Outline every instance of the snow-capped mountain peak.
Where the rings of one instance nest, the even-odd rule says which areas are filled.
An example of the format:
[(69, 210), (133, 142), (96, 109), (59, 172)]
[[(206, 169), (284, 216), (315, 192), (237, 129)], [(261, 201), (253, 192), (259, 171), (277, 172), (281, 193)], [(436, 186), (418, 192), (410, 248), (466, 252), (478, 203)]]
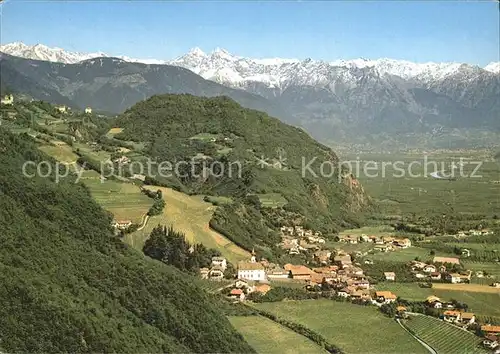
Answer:
[(30, 59), (64, 63), (69, 64), (76, 63), (83, 60), (99, 57), (105, 57), (107, 56), (104, 52), (86, 53), (64, 51), (64, 49), (56, 47), (49, 47), (42, 44), (36, 44), (32, 46), (27, 45), (21, 42), (16, 42), (0, 46), (0, 51), (12, 55)]
[[(342, 59), (328, 62), (309, 58), (303, 60), (275, 58), (263, 59), (256, 59), (237, 56), (222, 48), (215, 48), (209, 55), (196, 46), (185, 54), (173, 60), (143, 59), (135, 59), (123, 56), (115, 56), (125, 61), (152, 64), (166, 64), (184, 67), (208, 79), (230, 86), (242, 88), (249, 85), (262, 84), (270, 88), (276, 88), (283, 89), (290, 85), (302, 85), (313, 86), (330, 85), (340, 78), (354, 85), (356, 78), (368, 73), (380, 78), (386, 75), (396, 76), (406, 80), (412, 80), (427, 84), (456, 75), (469, 79), (488, 71), (494, 73), (500, 73), (500, 63), (491, 63), (483, 69), (472, 65), (460, 63), (416, 63), (404, 60), (398, 60), (386, 58), (376, 59), (359, 58), (346, 60)], [(20, 42), (15, 42), (0, 46), (0, 51), (16, 56), (27, 58), (72, 64), (81, 61), (98, 57), (108, 57), (104, 52), (89, 53), (71, 52), (58, 48), (51, 48), (41, 44), (30, 46)]]
[(206, 56), (206, 53), (198, 47), (193, 47), (188, 53), (188, 55), (199, 56)]
[(494, 73), (499, 74), (500, 72), (500, 62), (490, 62), (485, 68), (484, 66), (484, 70)]

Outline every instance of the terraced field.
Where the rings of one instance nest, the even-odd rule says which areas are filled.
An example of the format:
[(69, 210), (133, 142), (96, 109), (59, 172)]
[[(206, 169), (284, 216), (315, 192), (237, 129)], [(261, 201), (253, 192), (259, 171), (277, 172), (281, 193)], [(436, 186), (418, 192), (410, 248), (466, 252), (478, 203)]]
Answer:
[(404, 322), (405, 326), (418, 337), (434, 349), (440, 354), (445, 354), (466, 353), (470, 354), (479, 353), (488, 353), (480, 345), (481, 339), (473, 334), (445, 322), (432, 317), (423, 316), (413, 316)]
[(130, 220), (134, 223), (140, 224), (144, 216), (152, 205), (152, 199), (141, 193), (138, 187), (130, 183), (122, 183), (110, 180), (106, 180), (102, 184), (100, 178), (91, 178), (82, 180), (85, 184), (89, 188), (94, 199), (105, 209), (112, 213), (117, 220)]

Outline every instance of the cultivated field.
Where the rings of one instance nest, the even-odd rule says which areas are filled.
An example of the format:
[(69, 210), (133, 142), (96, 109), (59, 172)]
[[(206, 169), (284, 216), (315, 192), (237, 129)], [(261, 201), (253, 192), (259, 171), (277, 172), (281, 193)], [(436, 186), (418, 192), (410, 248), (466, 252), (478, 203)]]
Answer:
[(159, 224), (167, 226), (172, 225), (177, 230), (185, 233), (188, 240), (192, 243), (201, 243), (210, 248), (218, 249), (231, 263), (236, 264), (238, 261), (250, 259), (250, 253), (236, 245), (226, 238), (209, 227), (209, 222), (216, 207), (210, 203), (203, 201), (203, 196), (191, 196), (166, 188), (146, 186), (152, 190), (157, 190), (161, 188), (166, 205), (162, 215), (151, 217), (146, 227), (142, 230), (133, 233), (126, 236), (125, 241), (138, 249), (142, 249), (144, 242), (149, 236), (153, 228)]
[(404, 325), (408, 328), (418, 337), (438, 352), (438, 354), (473, 353), (488, 353), (480, 345), (481, 339), (473, 334), (437, 319), (432, 317), (424, 316), (411, 316), (408, 320), (404, 321)]
[(469, 306), (468, 310), (482, 316), (487, 316), (500, 317), (500, 293), (474, 292), (464, 291), (467, 289), (461, 289), (461, 291), (446, 289), (444, 286), (453, 284), (438, 283), (434, 283), (432, 288), (420, 288), (417, 283), (404, 283), (384, 282), (376, 285), (376, 290), (388, 290), (405, 299), (413, 301), (424, 301), (428, 296), (433, 295), (437, 296), (443, 301), (449, 301), (453, 299), (465, 303)]
[(123, 132), (123, 128), (115, 127), (116, 128), (111, 128), (107, 133), (106, 135), (111, 138), (120, 133)]
[[(467, 268), (465, 269), (470, 269), (476, 271), (482, 271), (486, 272), (491, 275), (495, 276), (498, 279), (500, 279), (500, 263), (496, 262), (497, 263), (491, 262), (475, 262), (465, 261), (463, 265)], [(495, 246), (493, 247), (496, 247), (496, 243)]]
[(78, 157), (73, 151), (71, 147), (64, 143), (65, 144), (51, 145), (47, 145), (39, 146), (39, 149), (48, 155), (63, 163), (71, 164), (77, 161)]
[(461, 284), (441, 283), (437, 283), (433, 285), (433, 289), (439, 289), (456, 291), (467, 292), (490, 293), (499, 295), (499, 302), (500, 300), (500, 288), (496, 288), (491, 286), (476, 284)]
[(270, 193), (266, 194), (257, 194), (257, 195), (262, 206), (262, 207), (267, 208), (275, 208), (282, 207), (287, 204), (287, 201), (281, 194), (277, 193)]
[(245, 339), (258, 353), (267, 354), (280, 354), (285, 353), (289, 354), (316, 353), (328, 353), (307, 338), (264, 317), (258, 316), (236, 316), (234, 317), (229, 317), (231, 324), (242, 334)]
[(304, 325), (322, 335), (331, 343), (338, 346), (347, 353), (427, 353), (426, 349), (412, 337), (392, 319), (385, 316), (375, 308), (370, 306), (363, 306), (327, 300), (305, 300), (303, 301), (289, 301), (283, 302), (254, 304), (258, 308), (270, 312), (282, 318)]
[(78, 149), (79, 153), (93, 159), (94, 160), (103, 162), (109, 160), (111, 155), (109, 152), (103, 151), (96, 151), (89, 147), (88, 145), (80, 143), (75, 143), (74, 146), (75, 149)]
[(215, 205), (223, 205), (232, 204), (233, 200), (231, 198), (222, 196), (208, 196), (204, 198), (209, 202)]
[(139, 187), (129, 183), (122, 183), (110, 180), (105, 180), (102, 184), (100, 179), (96, 178), (83, 179), (83, 181), (89, 188), (94, 199), (105, 209), (111, 212), (117, 220), (130, 220), (134, 223), (140, 224), (144, 216), (152, 205), (152, 199), (141, 193)]
[[(367, 192), (378, 202), (382, 214), (391, 215), (407, 215), (411, 213), (420, 214), (424, 211), (430, 214), (450, 213), (450, 205), (453, 206), (455, 212), (473, 214), (500, 215), (500, 186), (490, 183), (495, 180), (500, 180), (500, 164), (496, 162), (486, 161), (484, 152), (471, 151), (452, 154), (439, 153), (428, 156), (427, 161), (429, 166), (425, 167), (424, 154), (386, 155), (378, 155), (366, 154), (359, 156), (361, 161), (378, 161), (379, 173), (374, 177), (365, 176), (361, 173), (359, 178)], [(463, 167), (463, 175), (471, 176), (476, 166), (473, 162), (478, 161), (483, 163), (474, 176), (481, 177), (460, 177), (458, 168), (455, 173), (458, 180), (450, 181), (433, 178), (430, 174), (435, 171), (433, 162), (437, 162), (437, 170), (440, 171), (442, 164), (448, 171), (452, 162), (458, 163), (461, 156), (466, 163)], [(403, 162), (405, 171), (405, 176), (398, 175), (398, 171), (390, 165), (398, 161)], [(420, 162), (420, 165), (414, 164), (411, 169), (414, 177), (408, 176), (409, 164), (413, 162)], [(382, 162), (386, 163), (384, 177), (382, 173)], [(354, 160), (358, 156), (350, 156), (349, 158)], [(369, 175), (376, 175), (374, 171)]]
[[(430, 250), (428, 249), (417, 247), (411, 247), (404, 249), (400, 249), (388, 252), (379, 252), (367, 257), (374, 260), (388, 261), (401, 262), (405, 263), (414, 260), (417, 256), (423, 261), (431, 260), (434, 256), (431, 255), (430, 254)], [(452, 255), (437, 251), (436, 250), (435, 256), (449, 256), (453, 256)]]
[(394, 234), (394, 228), (393, 228), (389, 226), (376, 226), (374, 227), (363, 227), (355, 229), (348, 229), (343, 231), (338, 234), (341, 235), (355, 235), (359, 236), (363, 234), (365, 234), (369, 236), (393, 236)]

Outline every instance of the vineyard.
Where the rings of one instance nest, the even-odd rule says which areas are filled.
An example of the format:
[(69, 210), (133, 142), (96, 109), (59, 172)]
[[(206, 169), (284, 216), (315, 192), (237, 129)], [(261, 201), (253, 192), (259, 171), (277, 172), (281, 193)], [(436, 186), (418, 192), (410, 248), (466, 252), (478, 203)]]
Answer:
[(487, 353), (487, 351), (481, 347), (481, 339), (473, 334), (440, 320), (431, 317), (418, 315), (410, 317), (404, 324), (410, 331), (438, 352), (438, 354), (469, 353)]

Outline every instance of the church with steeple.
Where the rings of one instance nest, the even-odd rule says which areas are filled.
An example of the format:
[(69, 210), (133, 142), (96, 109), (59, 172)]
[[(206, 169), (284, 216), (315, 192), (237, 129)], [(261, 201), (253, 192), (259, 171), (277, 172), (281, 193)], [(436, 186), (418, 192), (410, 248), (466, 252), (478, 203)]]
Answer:
[(264, 267), (261, 263), (257, 262), (256, 254), (254, 249), (252, 249), (251, 257), (249, 261), (238, 262), (238, 279), (242, 279), (258, 281), (263, 281), (267, 280), (267, 279)]

